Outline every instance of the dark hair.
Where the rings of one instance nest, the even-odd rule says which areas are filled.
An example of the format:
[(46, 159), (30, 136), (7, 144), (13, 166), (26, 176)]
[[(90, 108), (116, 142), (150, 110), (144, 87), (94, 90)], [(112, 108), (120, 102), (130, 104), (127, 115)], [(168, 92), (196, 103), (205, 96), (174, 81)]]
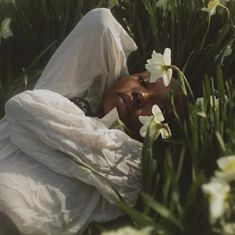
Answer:
[(86, 116), (92, 116), (92, 112), (91, 111), (89, 102), (83, 98), (79, 97), (74, 97), (69, 100), (72, 102), (82, 110)]

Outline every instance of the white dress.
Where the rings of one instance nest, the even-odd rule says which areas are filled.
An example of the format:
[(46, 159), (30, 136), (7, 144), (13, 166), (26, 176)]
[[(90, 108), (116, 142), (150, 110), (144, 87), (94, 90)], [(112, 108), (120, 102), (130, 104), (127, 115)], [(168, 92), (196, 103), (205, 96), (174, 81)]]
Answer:
[[(33, 91), (26, 91), (14, 97), (7, 102), (5, 107), (6, 115), (0, 122), (0, 211), (6, 214), (11, 219), (22, 234), (60, 234), (64, 231), (68, 234), (76, 234), (79, 230), (81, 233), (90, 221), (105, 222), (119, 217), (122, 213), (113, 203), (118, 194), (122, 196), (127, 203), (133, 206), (136, 201), (140, 186), (140, 162), (141, 150), (135, 141), (119, 130), (110, 130), (100, 121), (90, 117), (86, 117), (83, 112), (65, 97), (81, 96), (85, 94), (92, 102), (101, 97), (104, 89), (109, 86), (119, 77), (128, 72), (126, 66), (126, 56), (137, 47), (132, 40), (114, 18), (108, 9), (95, 9), (87, 14), (79, 23), (58, 49), (48, 64)], [(93, 94), (91, 92), (95, 87), (98, 92)]]

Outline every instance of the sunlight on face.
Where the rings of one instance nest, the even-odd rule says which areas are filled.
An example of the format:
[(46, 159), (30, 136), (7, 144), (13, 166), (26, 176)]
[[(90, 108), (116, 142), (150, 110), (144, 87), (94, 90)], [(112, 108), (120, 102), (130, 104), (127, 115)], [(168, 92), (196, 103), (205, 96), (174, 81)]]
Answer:
[(135, 134), (137, 134), (141, 126), (138, 117), (151, 115), (152, 105), (157, 104), (163, 112), (165, 108), (167, 101), (168, 94), (172, 87), (175, 81), (173, 79), (169, 86), (165, 87), (161, 78), (154, 83), (150, 83), (149, 80), (150, 75), (149, 72), (142, 72), (144, 73), (135, 74), (123, 77), (117, 81), (109, 88), (105, 92), (103, 96), (102, 106), (104, 114), (106, 114), (112, 110), (115, 106), (117, 108), (120, 118), (131, 131)]

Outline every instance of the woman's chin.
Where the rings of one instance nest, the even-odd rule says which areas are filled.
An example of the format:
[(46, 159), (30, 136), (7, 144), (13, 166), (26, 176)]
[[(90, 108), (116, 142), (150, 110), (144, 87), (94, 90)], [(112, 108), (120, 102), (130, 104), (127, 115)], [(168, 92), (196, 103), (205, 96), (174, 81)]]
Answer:
[(141, 128), (141, 124), (135, 120), (129, 118), (125, 119), (121, 119), (120, 117), (121, 120), (125, 125), (127, 129), (127, 133), (133, 138), (139, 140), (143, 141), (142, 140), (144, 139), (140, 136), (139, 132), (140, 128)]

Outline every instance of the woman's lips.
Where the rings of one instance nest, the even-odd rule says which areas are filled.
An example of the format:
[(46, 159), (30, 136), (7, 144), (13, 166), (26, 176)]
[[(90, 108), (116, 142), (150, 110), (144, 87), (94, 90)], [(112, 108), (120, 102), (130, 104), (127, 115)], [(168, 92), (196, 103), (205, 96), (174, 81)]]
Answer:
[(131, 102), (132, 102), (130, 97), (129, 96), (125, 94), (119, 93), (118, 95), (117, 104), (117, 108), (119, 115), (122, 120), (125, 119), (123, 120), (127, 119), (128, 115), (129, 117), (131, 113), (131, 105), (132, 107)]

